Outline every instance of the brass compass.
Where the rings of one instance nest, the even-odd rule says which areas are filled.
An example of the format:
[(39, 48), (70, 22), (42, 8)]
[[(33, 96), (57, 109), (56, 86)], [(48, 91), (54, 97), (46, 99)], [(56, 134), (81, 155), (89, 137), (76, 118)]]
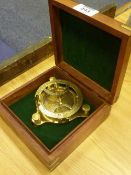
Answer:
[(46, 82), (38, 88), (35, 95), (35, 99), (37, 112), (32, 115), (32, 122), (36, 125), (40, 125), (47, 122), (56, 123), (65, 123), (70, 121), (78, 117), (87, 117), (90, 110), (90, 106), (87, 104), (83, 104), (83, 98), (82, 94), (80, 90), (76, 85), (69, 81), (58, 79), (54, 78), (56, 77), (51, 77), (48, 82)]

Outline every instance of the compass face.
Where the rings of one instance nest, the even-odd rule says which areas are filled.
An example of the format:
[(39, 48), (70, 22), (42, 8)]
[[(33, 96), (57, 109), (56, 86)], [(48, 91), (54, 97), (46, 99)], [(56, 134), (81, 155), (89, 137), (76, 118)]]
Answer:
[(51, 77), (49, 81), (40, 86), (36, 92), (35, 96), (37, 112), (36, 113), (32, 115), (32, 122), (36, 125), (40, 125), (47, 122), (56, 123), (63, 123), (68, 122), (76, 118), (77, 117), (86, 117), (89, 110), (90, 110), (90, 106), (87, 104), (83, 105), (83, 98), (82, 94), (80, 90), (76, 85), (71, 82), (64, 80), (54, 78), (56, 77)]
[(36, 96), (38, 100), (38, 107), (42, 114), (52, 118), (63, 119), (63, 118), (67, 118), (76, 113), (80, 108), (82, 104), (83, 98), (81, 93), (77, 86), (70, 82), (65, 80), (61, 80), (53, 78), (51, 78), (50, 81), (49, 81), (45, 83), (37, 90), (36, 95)]

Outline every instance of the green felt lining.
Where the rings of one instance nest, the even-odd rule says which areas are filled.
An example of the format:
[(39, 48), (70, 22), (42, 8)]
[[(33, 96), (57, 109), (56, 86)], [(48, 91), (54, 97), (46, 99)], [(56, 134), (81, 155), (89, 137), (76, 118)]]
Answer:
[[(78, 118), (68, 123), (62, 124), (55, 124), (47, 123), (43, 125), (36, 127), (31, 123), (31, 120), (32, 114), (36, 112), (35, 99), (34, 101), (35, 91), (32, 92), (21, 99), (10, 106), (10, 108), (18, 117), (34, 134), (35, 135), (41, 140), (48, 149), (52, 149), (55, 146), (77, 126), (86, 118)], [(86, 101), (86, 103), (90, 104), (91, 108), (90, 114), (91, 113), (95, 110), (95, 106)]]
[(94, 26), (80, 19), (65, 12), (60, 10), (60, 17), (62, 29), (62, 34), (63, 56), (65, 60), (65, 61), (84, 74), (90, 78), (109, 91), (111, 91), (115, 71), (120, 47), (121, 43), (120, 39)]

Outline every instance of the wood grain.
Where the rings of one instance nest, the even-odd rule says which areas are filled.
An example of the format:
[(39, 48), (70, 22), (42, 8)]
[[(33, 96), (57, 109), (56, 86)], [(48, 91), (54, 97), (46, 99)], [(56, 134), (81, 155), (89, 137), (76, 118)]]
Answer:
[(33, 66), (37, 64), (41, 61), (44, 60), (50, 56), (53, 55), (53, 48), (51, 40), (51, 38), (50, 38), (43, 40), (34, 45), (27, 48), (21, 52), (10, 58), (4, 61), (0, 64), (0, 85), (4, 84), (5, 83), (13, 78), (17, 76), (21, 73), (27, 70)]
[[(118, 101), (113, 105), (111, 113), (108, 119), (89, 137), (63, 162), (51, 173), (44, 166), (36, 157), (14, 133), (0, 117), (0, 121), (0, 159), (0, 174), (5, 175), (41, 175), (45, 174), (60, 175), (66, 174), (73, 175), (87, 175), (85, 174), (94, 175), (115, 175), (113, 174), (122, 175), (131, 175), (131, 57), (128, 66), (121, 93)], [(1, 87), (0, 88), (0, 97), (1, 97), (10, 92), (17, 87), (21, 86), (25, 82), (26, 82), (39, 74), (53, 65), (54, 65), (53, 56), (44, 62), (36, 66), (20, 76), (19, 76)], [(124, 12), (124, 20), (128, 16), (129, 12)], [(122, 15), (117, 17), (117, 20), (122, 19)]]

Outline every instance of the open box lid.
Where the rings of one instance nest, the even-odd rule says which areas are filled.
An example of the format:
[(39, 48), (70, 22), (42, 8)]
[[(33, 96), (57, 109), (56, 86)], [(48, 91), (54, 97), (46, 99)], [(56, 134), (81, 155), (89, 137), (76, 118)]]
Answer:
[(131, 31), (124, 29), (121, 25), (121, 23), (113, 19), (102, 14), (98, 13), (92, 16), (88, 16), (88, 14), (84, 14), (73, 8), (79, 5), (75, 2), (68, 0), (49, 0), (49, 5), (51, 24), (53, 41), (54, 47), (55, 59), (56, 65), (63, 69), (73, 77), (85, 85), (85, 86), (94, 91), (101, 97), (111, 104), (116, 101), (119, 95), (125, 73), (131, 49)]

